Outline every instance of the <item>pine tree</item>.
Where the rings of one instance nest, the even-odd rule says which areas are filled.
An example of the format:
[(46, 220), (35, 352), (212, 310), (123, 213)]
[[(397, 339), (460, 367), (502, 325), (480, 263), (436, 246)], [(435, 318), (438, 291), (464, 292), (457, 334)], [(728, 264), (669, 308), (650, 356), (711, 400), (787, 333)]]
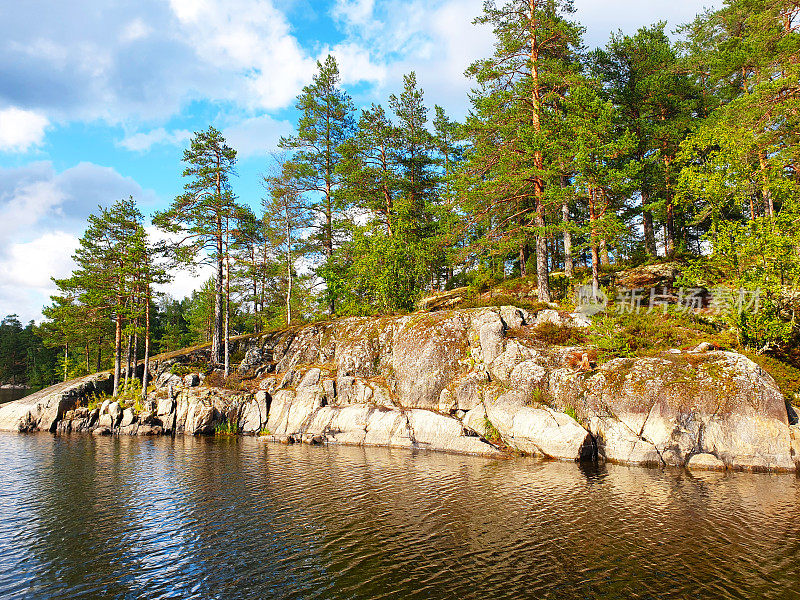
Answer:
[(286, 325), (290, 325), (293, 319), (292, 306), (297, 292), (294, 283), (297, 279), (296, 262), (309, 252), (308, 240), (304, 239), (303, 235), (312, 225), (312, 217), (297, 190), (292, 186), (287, 163), (276, 159), (272, 175), (264, 178), (267, 195), (262, 202), (262, 221), (265, 225), (265, 240), (269, 245), (270, 253), (279, 264), (285, 282), (283, 289)]
[[(340, 77), (337, 62), (330, 54), (323, 63), (317, 62), (318, 71), (314, 76), (311, 84), (304, 87), (297, 99), (296, 108), (301, 114), (297, 127), (297, 135), (280, 139), (280, 147), (291, 152), (292, 156), (285, 166), (286, 173), (292, 180), (292, 186), (308, 201), (307, 207), (318, 216), (315, 239), (325, 259), (330, 261), (337, 243), (337, 213), (334, 197), (340, 184), (340, 176), (336, 170), (341, 158), (339, 150), (341, 144), (351, 135), (354, 125), (352, 100), (339, 86)], [(336, 307), (332, 303), (329, 308), (332, 315)]]
[(665, 250), (671, 254), (676, 249), (675, 210), (675, 190), (678, 170), (675, 161), (678, 146), (688, 133), (691, 117), (698, 108), (698, 91), (681, 65), (676, 51), (664, 31), (665, 23), (661, 22), (655, 25), (639, 29), (634, 36), (614, 34), (604, 50), (596, 50), (591, 57), (592, 70), (602, 80), (608, 98), (618, 107), (622, 125), (634, 134), (638, 142), (629, 159), (639, 164), (638, 189), (640, 197), (645, 249), (649, 255), (656, 256), (657, 252), (653, 215), (654, 208), (663, 213), (666, 230)]
[(228, 260), (228, 245), (231, 225), (239, 215), (238, 209), (231, 185), (231, 177), (235, 175), (236, 151), (228, 146), (219, 130), (211, 126), (205, 131), (195, 133), (188, 148), (184, 152), (183, 160), (186, 165), (182, 175), (189, 179), (184, 186), (184, 193), (177, 197), (166, 211), (158, 213), (153, 218), (153, 223), (165, 231), (182, 236), (181, 241), (171, 249), (177, 263), (193, 268), (199, 264), (213, 264), (215, 268), (214, 289), (214, 316), (211, 340), (212, 361), (218, 364), (225, 363), (224, 349), (228, 338), (224, 336), (226, 307), (225, 280), (225, 266)]
[(134, 283), (137, 266), (134, 256), (135, 240), (143, 219), (132, 197), (118, 201), (109, 208), (99, 207), (98, 213), (89, 216), (87, 228), (73, 257), (77, 267), (69, 278), (54, 281), (63, 295), (53, 297), (55, 304), (45, 315), (54, 319), (64, 341), (65, 353), (64, 369), (67, 377), (68, 349), (71, 332), (75, 332), (75, 325), (87, 315), (96, 318), (113, 320), (114, 326), (114, 372), (113, 395), (118, 395), (122, 366), (122, 341), (124, 324), (131, 314), (131, 301), (134, 294)]
[(473, 110), (467, 123), (472, 145), (467, 155), (471, 193), (469, 212), (484, 222), (484, 244), (498, 246), (501, 254), (518, 247), (520, 267), (524, 275), (530, 233), (535, 236), (537, 281), (540, 301), (550, 301), (546, 216), (548, 206), (547, 185), (559, 185), (560, 175), (551, 168), (559, 162), (553, 159), (558, 153), (561, 112), (559, 106), (577, 69), (576, 53), (580, 45), (581, 28), (565, 19), (574, 10), (570, 0), (513, 0), (498, 6), (492, 1), (485, 3), (484, 14), (475, 22), (493, 25), (496, 40), (494, 56), (473, 64), (467, 72), (476, 79), (479, 86), (472, 96)]

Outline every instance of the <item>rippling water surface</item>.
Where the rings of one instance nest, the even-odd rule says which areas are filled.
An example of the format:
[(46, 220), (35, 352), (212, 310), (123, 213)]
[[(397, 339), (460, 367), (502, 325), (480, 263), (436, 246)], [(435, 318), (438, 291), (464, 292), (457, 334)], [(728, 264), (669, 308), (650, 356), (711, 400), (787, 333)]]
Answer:
[(424, 598), (800, 598), (800, 479), (789, 475), (743, 474), (701, 474), (611, 466), (588, 469), (571, 464), (477, 458), (368, 448), (285, 446), (259, 443), (256, 439), (132, 438), (0, 434), (0, 598)]

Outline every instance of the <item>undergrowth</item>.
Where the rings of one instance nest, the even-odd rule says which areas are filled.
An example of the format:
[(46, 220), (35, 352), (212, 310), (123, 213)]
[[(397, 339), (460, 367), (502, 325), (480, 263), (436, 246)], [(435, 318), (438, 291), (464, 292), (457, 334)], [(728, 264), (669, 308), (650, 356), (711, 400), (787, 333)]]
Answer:
[(507, 337), (521, 339), (546, 345), (564, 346), (585, 344), (587, 340), (584, 330), (566, 325), (557, 325), (548, 322), (535, 326), (525, 326), (507, 330)]
[(476, 308), (512, 306), (524, 309), (532, 313), (551, 307), (548, 303), (531, 300), (503, 294), (504, 295), (494, 295), (490, 297), (478, 296), (474, 298), (467, 299), (459, 304), (458, 308), (465, 308), (463, 309)]
[(239, 431), (239, 427), (237, 423), (229, 422), (227, 419), (223, 421), (216, 424), (214, 432), (215, 436), (233, 436), (238, 435)]
[(495, 444), (499, 444), (503, 442), (500, 432), (496, 428), (491, 421), (488, 417), (484, 417), (484, 432), (486, 440), (487, 440)]

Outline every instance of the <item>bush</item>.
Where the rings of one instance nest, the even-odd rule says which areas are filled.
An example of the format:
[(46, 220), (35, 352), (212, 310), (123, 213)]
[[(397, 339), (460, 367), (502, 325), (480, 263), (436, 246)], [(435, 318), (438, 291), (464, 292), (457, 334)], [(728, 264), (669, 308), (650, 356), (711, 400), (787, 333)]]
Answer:
[(533, 301), (525, 299), (521, 299), (511, 295), (504, 295), (494, 295), (489, 298), (478, 297), (467, 300), (458, 306), (458, 308), (477, 308), (492, 307), (513, 306), (524, 309), (534, 314), (539, 311), (550, 307), (549, 304), (537, 301)]
[(518, 338), (540, 343), (549, 346), (564, 346), (585, 344), (587, 341), (587, 337), (582, 329), (563, 325), (556, 325), (552, 323), (543, 323), (537, 326), (525, 326), (508, 330), (507, 335), (510, 338)]
[(227, 419), (215, 425), (215, 436), (231, 436), (238, 435), (239, 431), (239, 427), (238, 424), (229, 422)]
[(170, 373), (182, 377), (194, 373), (200, 373), (207, 376), (211, 371), (209, 364), (197, 362), (193, 362), (191, 363), (176, 363), (170, 366)]
[(701, 342), (707, 341), (719, 347), (733, 347), (737, 345), (735, 337), (725, 333), (720, 333), (710, 324), (691, 314), (667, 311), (668, 312), (655, 311), (649, 312), (605, 314), (595, 316), (588, 336), (589, 342), (596, 346), (602, 359), (608, 359), (620, 356), (627, 357), (640, 356), (673, 348), (688, 349), (697, 345)]
[(496, 444), (501, 443), (502, 441), (502, 437), (500, 433), (493, 424), (488, 417), (484, 417), (484, 425), (485, 439)]
[(212, 387), (225, 389), (235, 391), (249, 391), (247, 384), (242, 379), (238, 372), (234, 371), (233, 370), (227, 378), (224, 375), (222, 370), (214, 370), (205, 377), (202, 385), (206, 387)]
[(775, 381), (785, 398), (796, 405), (800, 402), (800, 369), (786, 363), (776, 358), (769, 356), (757, 354), (753, 352), (744, 352), (747, 356), (767, 372)]

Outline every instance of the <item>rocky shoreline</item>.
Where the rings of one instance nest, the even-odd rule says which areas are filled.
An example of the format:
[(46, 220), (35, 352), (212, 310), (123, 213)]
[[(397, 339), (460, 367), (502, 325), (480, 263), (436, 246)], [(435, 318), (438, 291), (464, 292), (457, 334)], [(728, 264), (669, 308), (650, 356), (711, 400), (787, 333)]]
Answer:
[(136, 409), (108, 401), (92, 410), (78, 405), (90, 394), (109, 391), (109, 374), (99, 374), (62, 384), (0, 407), (0, 430), (133, 435), (211, 434), (220, 428), (273, 441), (396, 447), (495, 456), (525, 454), (563, 460), (598, 460), (629, 464), (714, 469), (797, 471), (800, 463), (800, 429), (792, 410), (769, 375), (743, 355), (701, 346), (691, 350), (671, 350), (651, 357), (619, 358), (595, 366), (589, 348), (543, 345), (525, 336), (527, 329), (546, 323), (584, 328), (590, 323), (583, 315), (544, 310), (534, 314), (509, 306), (500, 308), (464, 309), (390, 317), (345, 319), (239, 339), (237, 343), (244, 356), (237, 373), (249, 387), (241, 392), (210, 386), (201, 373), (172, 374), (207, 360), (207, 350), (199, 349), (152, 364), (155, 389)]

